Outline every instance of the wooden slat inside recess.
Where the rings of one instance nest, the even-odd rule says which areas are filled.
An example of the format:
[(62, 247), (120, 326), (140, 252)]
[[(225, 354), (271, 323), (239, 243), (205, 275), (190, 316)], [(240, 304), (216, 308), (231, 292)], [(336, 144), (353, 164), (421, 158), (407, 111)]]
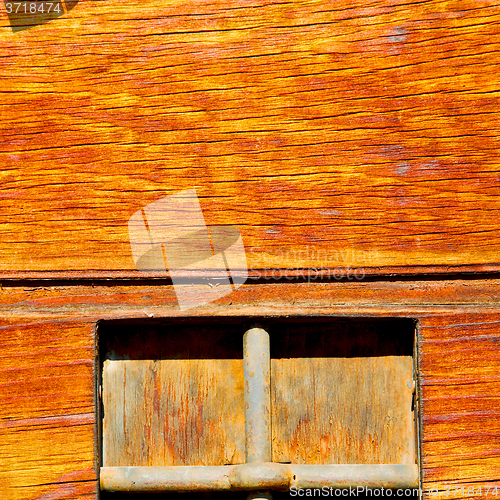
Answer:
[(104, 361), (102, 378), (104, 415), (103, 424), (103, 466), (133, 465), (221, 465), (245, 462), (244, 421), (243, 368), (241, 338), (232, 338), (233, 331), (226, 332), (202, 327), (153, 328), (149, 327), (135, 332), (131, 335), (114, 336), (108, 345), (107, 357)]
[(242, 360), (123, 360), (115, 361), (107, 360), (104, 364), (103, 389), (104, 420), (103, 425), (103, 466), (133, 465), (137, 466), (170, 465), (220, 465), (244, 462), (244, 421)]
[(343, 463), (357, 464), (415, 464), (415, 441), (412, 405), (412, 358), (408, 356), (395, 357), (343, 358), (303, 358), (272, 360), (273, 384), (272, 426), (273, 438), (273, 461), (313, 464)]
[(414, 323), (410, 320), (386, 321), (341, 320), (332, 318), (328, 321), (305, 321), (295, 322), (280, 320), (271, 330), (271, 347), (272, 363), (273, 459), (277, 461), (318, 464), (339, 463), (392, 463), (415, 464), (415, 450), (414, 415), (412, 409)]

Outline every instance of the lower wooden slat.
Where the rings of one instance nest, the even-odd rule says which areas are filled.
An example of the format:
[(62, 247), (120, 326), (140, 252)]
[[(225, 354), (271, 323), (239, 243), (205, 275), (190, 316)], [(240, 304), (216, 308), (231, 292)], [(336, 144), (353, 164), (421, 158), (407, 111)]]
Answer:
[[(420, 400), (423, 424), (422, 445), (423, 489), (444, 492), (451, 486), (458, 487), (457, 494), (449, 498), (486, 498), (485, 489), (497, 485), (500, 496), (500, 447), (497, 408), (500, 391), (500, 361), (497, 348), (500, 329), (500, 283), (496, 280), (470, 280), (461, 281), (382, 282), (302, 284), (274, 283), (244, 286), (228, 297), (189, 312), (190, 316), (212, 320), (216, 317), (308, 315), (322, 316), (405, 317), (419, 321)], [(0, 326), (0, 465), (1, 497), (8, 500), (94, 498), (96, 485), (93, 387), (94, 339), (96, 322), (103, 319), (133, 319), (148, 323), (151, 315), (165, 318), (186, 315), (178, 310), (172, 287), (130, 285), (113, 287), (53, 287), (30, 289), (4, 287), (0, 292), (1, 321)], [(468, 486), (482, 487), (482, 495), (468, 495)]]

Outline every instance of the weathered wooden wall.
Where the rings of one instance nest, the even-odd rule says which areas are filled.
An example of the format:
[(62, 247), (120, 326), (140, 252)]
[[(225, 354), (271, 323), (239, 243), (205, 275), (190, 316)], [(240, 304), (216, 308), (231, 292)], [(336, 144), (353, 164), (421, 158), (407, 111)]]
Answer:
[(82, 0), (65, 16), (24, 31), (12, 32), (3, 6), (0, 10), (0, 213), (0, 270), (5, 276), (14, 271), (133, 272), (126, 222), (135, 211), (165, 195), (196, 186), (208, 224), (229, 224), (240, 228), (252, 269), (349, 266), (375, 268), (409, 265), (439, 267), (473, 265), (499, 269), (500, 235), (496, 215), (500, 206), (499, 134), (500, 7), (496, 0), (402, 2), (398, 0), (319, 0), (286, 2), (260, 1), (154, 0), (125, 2)]
[[(93, 376), (94, 344), (93, 331), (95, 326), (91, 321), (74, 318), (63, 318), (57, 314), (50, 314), (44, 319), (35, 314), (7, 315), (2, 311), (0, 325), (0, 477), (2, 484), (1, 497), (10, 500), (95, 498), (96, 486), (96, 458), (94, 383)], [(5, 297), (19, 295), (11, 290), (0, 299), (5, 309)]]
[[(231, 316), (242, 317), (295, 315), (416, 318), (419, 322), (420, 395), (422, 407), (422, 458), (424, 489), (439, 487), (443, 493), (448, 486), (470, 488), (500, 486), (500, 434), (498, 412), (500, 385), (499, 321), (500, 317), (500, 280), (459, 280), (447, 281), (245, 285), (229, 297), (190, 312), (195, 317)], [(17, 500), (60, 498), (94, 498), (97, 486), (94, 382), (94, 334), (96, 321), (100, 319), (139, 319), (143, 321), (187, 315), (178, 311), (172, 287), (133, 286), (43, 287), (32, 289), (5, 287), (0, 294), (1, 311), (0, 350), (0, 479), (3, 485), (2, 498)], [(453, 498), (470, 498), (459, 490)]]
[[(167, 317), (180, 315), (171, 286), (132, 285), (121, 282), (64, 286), (21, 284), (23, 278), (141, 277), (134, 267), (126, 230), (129, 217), (146, 204), (181, 190), (196, 187), (207, 224), (234, 225), (241, 231), (252, 275), (301, 274), (301, 267), (328, 275), (332, 268), (362, 268), (366, 274), (500, 270), (500, 230), (496, 215), (500, 207), (499, 136), (500, 3), (492, 0), (425, 0), (407, 3), (397, 0), (264, 2), (255, 0), (207, 1), (153, 0), (125, 2), (82, 0), (66, 15), (23, 31), (12, 31), (3, 3), (0, 7), (0, 274), (4, 288), (0, 290), (0, 496), (9, 500), (94, 498), (97, 486), (94, 383), (95, 327), (99, 319)], [(296, 284), (250, 283), (229, 296), (190, 313), (197, 315), (311, 315), (399, 316), (419, 319), (424, 488), (500, 486), (499, 353), (500, 281), (486, 280)]]

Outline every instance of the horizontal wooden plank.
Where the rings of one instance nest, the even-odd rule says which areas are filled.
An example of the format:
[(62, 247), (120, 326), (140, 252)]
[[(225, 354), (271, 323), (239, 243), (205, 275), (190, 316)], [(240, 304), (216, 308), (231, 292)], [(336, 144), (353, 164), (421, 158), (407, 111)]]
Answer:
[[(397, 316), (418, 313), (418, 317), (435, 316), (436, 327), (442, 323), (438, 312), (465, 309), (493, 310), (500, 305), (500, 280), (473, 279), (457, 280), (382, 281), (357, 281), (318, 283), (305, 283), (269, 282), (256, 284), (248, 283), (226, 296), (191, 310), (189, 316), (210, 316), (214, 314), (223, 316), (280, 315), (328, 315), (333, 313), (355, 315), (360, 312), (369, 315), (382, 308)], [(48, 282), (30, 286), (5, 286), (0, 294), (0, 310), (5, 324), (17, 325), (19, 314), (26, 318), (32, 316), (34, 321), (41, 321), (56, 322), (63, 325), (76, 316), (90, 322), (90, 318), (150, 318), (166, 316), (185, 316), (186, 312), (179, 310), (173, 285), (135, 285), (131, 283), (115, 282), (100, 286), (89, 284), (77, 286), (52, 286)], [(436, 337), (429, 331), (425, 332), (425, 338), (431, 342), (439, 338), (440, 330), (435, 328)], [(210, 293), (210, 287), (207, 283), (206, 290)], [(481, 329), (481, 322), (475, 326)]]
[[(329, 281), (340, 281), (384, 279), (391, 279), (395, 277), (418, 280), (432, 278), (437, 279), (445, 277), (452, 279), (474, 278), (483, 277), (494, 279), (498, 277), (499, 266), (495, 263), (485, 264), (437, 265), (418, 265), (380, 266), (318, 267), (310, 268), (302, 267), (286, 268), (278, 267), (250, 268), (245, 271), (238, 271), (241, 275), (248, 274), (247, 282), (277, 280), (284, 280), (302, 282)], [(0, 277), (4, 283), (29, 284), (51, 281), (58, 284), (88, 281), (122, 281), (140, 284), (147, 282), (154, 282), (158, 284), (171, 283), (172, 276), (169, 270), (154, 271), (124, 270), (107, 270), (21, 271), (4, 270), (0, 272)], [(195, 269), (194, 271), (179, 271), (178, 275), (193, 279), (211, 279), (225, 277), (227, 272), (218, 270)]]
[(0, 471), (0, 477), (3, 482), (2, 497), (11, 500), (31, 500), (35, 498), (80, 498), (79, 495), (95, 495), (96, 487), (96, 473), (94, 465), (94, 416), (91, 412), (90, 417), (80, 417), (85, 423), (76, 423), (72, 425), (60, 420), (46, 418), (47, 422), (13, 427), (0, 427), (0, 441), (3, 450)]
[(64, 16), (44, 24), (13, 33), (5, 9), (0, 12), (1, 91), (0, 196), (0, 272), (10, 275), (14, 271), (36, 272), (49, 271), (91, 273), (116, 271), (132, 277), (134, 269), (126, 225), (132, 214), (151, 202), (184, 189), (196, 187), (207, 224), (234, 225), (241, 231), (250, 269), (359, 268), (377, 271), (379, 267), (489, 265), (498, 271), (500, 259), (499, 231), (494, 214), (499, 210), (498, 125), (499, 11), (495, 1), (461, 3), (433, 0), (418, 3), (305, 0), (283, 3), (159, 0), (98, 2), (83, 0)]
[[(0, 467), (1, 476), (10, 484), (5, 495), (9, 498), (36, 498), (57, 490), (61, 498), (79, 497), (58, 479), (65, 474), (93, 469), (94, 439), (92, 373), (94, 332), (96, 321), (106, 319), (132, 319), (145, 325), (155, 321), (151, 316), (168, 321), (182, 317), (192, 318), (199, 322), (213, 321), (218, 316), (234, 322), (239, 317), (317, 316), (356, 317), (403, 317), (417, 320), (421, 377), (420, 395), (423, 418), (423, 475), (425, 489), (437, 487), (442, 491), (449, 485), (487, 487), (498, 482), (499, 456), (497, 401), (500, 393), (499, 360), (497, 355), (500, 284), (495, 280), (465, 280), (459, 281), (313, 283), (308, 284), (267, 283), (243, 287), (229, 296), (188, 312), (179, 312), (173, 287), (135, 286), (36, 287), (31, 289), (4, 287), (0, 293), (2, 322), (0, 326), (2, 375), (0, 414), (0, 439), (4, 456), (13, 456), (12, 461)], [(17, 387), (21, 389), (20, 396), (26, 396), (22, 406), (8, 403)], [(87, 487), (70, 478), (69, 483), (77, 488)], [(48, 377), (46, 385), (37, 382), (45, 373)], [(52, 429), (60, 429), (62, 433), (52, 438)], [(25, 445), (11, 447), (15, 438)], [(38, 432), (34, 439), (19, 438)], [(93, 481), (96, 476), (85, 476), (84, 482)], [(30, 386), (26, 381), (32, 381), (33, 394), (29, 394)], [(56, 444), (49, 453), (51, 438)], [(36, 400), (36, 392), (46, 398)], [(14, 474), (15, 463), (21, 464)], [(72, 372), (76, 378), (65, 377)], [(468, 498), (461, 494), (455, 498)]]

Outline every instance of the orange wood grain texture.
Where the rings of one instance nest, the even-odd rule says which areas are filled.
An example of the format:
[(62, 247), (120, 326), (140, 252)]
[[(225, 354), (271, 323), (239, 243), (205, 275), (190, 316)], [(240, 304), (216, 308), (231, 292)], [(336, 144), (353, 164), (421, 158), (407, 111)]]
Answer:
[[(500, 284), (498, 280), (465, 280), (461, 281), (394, 282), (307, 284), (267, 284), (244, 286), (230, 296), (189, 312), (194, 317), (212, 320), (219, 315), (241, 317), (294, 315), (416, 318), (419, 322), (420, 391), (423, 416), (422, 454), (424, 489), (439, 487), (443, 493), (448, 486), (500, 487), (500, 447), (497, 409), (500, 392), (500, 356), (499, 352)], [(0, 294), (2, 323), (0, 333), (0, 477), (3, 483), (2, 499), (95, 498), (96, 472), (94, 467), (95, 425), (93, 394), (94, 330), (96, 321), (114, 319), (152, 321), (151, 317), (170, 318), (185, 316), (177, 307), (172, 287), (144, 286), (41, 287), (37, 288), (4, 287)], [(466, 488), (464, 496), (460, 489), (453, 498), (468, 498)]]
[(498, 268), (500, 235), (496, 215), (500, 204), (499, 121), (500, 3), (492, 0), (430, 0), (410, 3), (399, 0), (351, 0), (272, 2), (233, 0), (229, 2), (200, 0), (81, 1), (64, 17), (13, 34), (3, 4), (0, 10), (0, 271), (123, 271), (133, 275), (134, 266), (128, 242), (127, 219), (144, 205), (180, 190), (197, 186), (207, 224), (233, 224), (241, 230), (250, 268), (429, 266), (488, 264)]
[[(423, 477), (430, 490), (437, 488), (445, 494), (449, 488), (452, 493), (464, 485), (465, 493), (475, 491), (470, 497), (494, 498), (493, 487), (500, 487), (500, 421), (499, 416), (500, 390), (500, 334), (498, 313), (484, 313), (465, 313), (461, 312), (430, 318), (423, 318), (420, 323), (421, 356), (420, 361), (423, 414)], [(482, 491), (480, 495), (476, 494), (481, 485)], [(492, 488), (488, 495), (488, 487)]]
[(95, 498), (96, 490), (95, 445), (95, 416), (93, 374), (94, 340), (92, 323), (79, 321), (64, 321), (54, 316), (47, 322), (18, 317), (15, 321), (0, 320), (0, 464), (1, 498), (6, 500), (65, 499)]

